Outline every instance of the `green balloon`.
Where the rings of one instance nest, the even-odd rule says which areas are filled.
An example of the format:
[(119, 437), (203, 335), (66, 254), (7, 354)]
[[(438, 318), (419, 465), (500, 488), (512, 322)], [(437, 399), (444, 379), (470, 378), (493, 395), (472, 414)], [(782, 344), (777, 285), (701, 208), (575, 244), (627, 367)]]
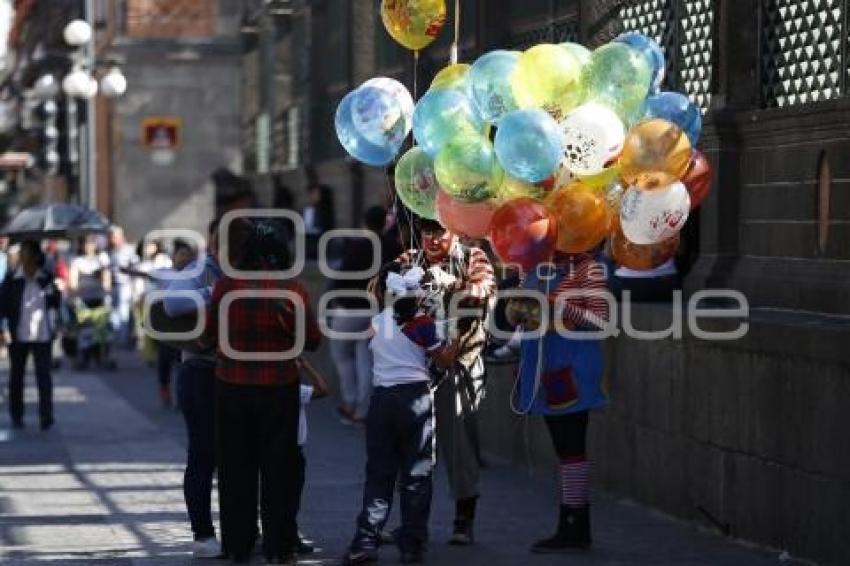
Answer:
[(434, 169), (434, 161), (421, 147), (415, 146), (406, 152), (396, 165), (395, 172), (395, 185), (397, 193), (404, 205), (420, 217), (436, 220), (435, 200), (439, 189)]
[(622, 43), (613, 42), (600, 47), (592, 52), (589, 63), (584, 67), (582, 79), (587, 99), (604, 104), (616, 111), (622, 119), (626, 120), (635, 114), (643, 104), (650, 90), (652, 79), (652, 69), (648, 59), (638, 51)]
[(451, 197), (464, 202), (481, 202), (496, 196), (504, 178), (504, 172), (498, 162), (493, 145), (488, 139), (478, 135), (462, 135), (456, 137), (440, 150), (435, 161), (436, 179), (444, 191)]

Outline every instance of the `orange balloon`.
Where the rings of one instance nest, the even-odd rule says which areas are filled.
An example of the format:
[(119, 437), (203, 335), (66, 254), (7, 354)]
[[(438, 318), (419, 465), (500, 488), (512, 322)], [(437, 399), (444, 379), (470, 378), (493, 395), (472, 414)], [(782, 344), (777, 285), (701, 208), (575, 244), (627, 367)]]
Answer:
[(490, 240), (497, 255), (503, 263), (519, 265), (522, 269), (529, 271), (539, 264), (550, 260), (553, 254), (557, 236), (557, 223), (554, 217), (543, 204), (531, 198), (523, 197), (508, 202), (499, 207), (493, 215), (490, 225)]
[(488, 234), (491, 220), (496, 210), (496, 205), (489, 201), (470, 203), (461, 202), (451, 198), (448, 194), (439, 189), (436, 199), (436, 211), (438, 221), (449, 231), (457, 235), (475, 239), (484, 237)]
[(680, 233), (668, 239), (655, 244), (643, 245), (633, 243), (626, 238), (621, 229), (618, 216), (615, 214), (611, 235), (608, 243), (610, 255), (617, 264), (631, 269), (645, 271), (659, 266), (673, 258), (678, 250), (680, 242)]
[(590, 250), (600, 244), (608, 235), (613, 211), (609, 204), (606, 191), (601, 189), (591, 187), (580, 181), (576, 181), (549, 194), (544, 203), (546, 207), (556, 217), (558, 224), (558, 238), (556, 248), (560, 251), (568, 253), (578, 253)]
[(686, 171), (690, 162), (692, 150), (687, 135), (673, 123), (663, 119), (650, 119), (639, 122), (628, 133), (620, 159), (621, 176), (627, 184), (648, 190), (666, 187), (682, 178)]

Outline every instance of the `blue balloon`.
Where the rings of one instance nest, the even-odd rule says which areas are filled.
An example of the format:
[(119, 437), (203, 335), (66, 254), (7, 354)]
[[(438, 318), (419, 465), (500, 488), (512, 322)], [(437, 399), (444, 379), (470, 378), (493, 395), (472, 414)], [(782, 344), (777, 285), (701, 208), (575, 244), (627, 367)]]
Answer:
[(495, 137), (495, 151), (502, 166), (512, 177), (531, 183), (543, 182), (554, 174), (563, 157), (563, 146), (561, 133), (555, 120), (545, 111), (538, 109), (525, 109), (508, 113), (502, 118)]
[(433, 157), (451, 140), (460, 134), (469, 133), (480, 133), (483, 127), (483, 123), (468, 97), (461, 90), (453, 89), (431, 89), (419, 101), (416, 106), (413, 117), (413, 133), (416, 141), (426, 153)]
[(352, 121), (356, 129), (367, 141), (380, 146), (385, 145), (391, 147), (400, 146), (409, 132), (409, 126), (403, 114), (401, 104), (386, 90), (370, 86), (362, 86), (354, 91), (351, 105)]
[(683, 94), (676, 92), (662, 92), (648, 97), (645, 104), (645, 118), (662, 118), (678, 126), (688, 137), (691, 145), (695, 147), (700, 136), (702, 125), (702, 117), (700, 109)]
[(664, 79), (665, 74), (666, 62), (663, 50), (654, 40), (639, 32), (631, 31), (620, 34), (614, 41), (623, 43), (630, 46), (643, 54), (650, 62), (652, 67), (653, 87), (656, 91), (660, 87)]
[(519, 58), (519, 53), (511, 51), (497, 50), (488, 53), (479, 58), (472, 66), (469, 77), (470, 89), (473, 101), (479, 113), (485, 121), (497, 124), (503, 115), (519, 108), (514, 98), (511, 83), (511, 78)]
[(379, 145), (370, 142), (358, 131), (353, 122), (351, 105), (358, 91), (354, 91), (347, 94), (342, 100), (337, 108), (335, 119), (335, 126), (338, 139), (348, 153), (354, 158), (366, 164), (374, 166), (385, 166), (392, 161), (400, 148), (387, 145)]

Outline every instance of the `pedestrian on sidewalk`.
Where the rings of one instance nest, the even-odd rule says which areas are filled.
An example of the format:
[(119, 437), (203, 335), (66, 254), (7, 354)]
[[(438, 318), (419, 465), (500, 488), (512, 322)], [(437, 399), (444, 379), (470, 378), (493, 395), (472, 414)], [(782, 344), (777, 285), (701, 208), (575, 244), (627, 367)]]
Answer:
[[(435, 373), (436, 388), (435, 392), (436, 430), (440, 458), (445, 461), (450, 491), (455, 503), (455, 516), (449, 544), (468, 545), (474, 542), (474, 522), (479, 494), (480, 451), (477, 414), (485, 392), (485, 371), (482, 354), (486, 341), (486, 317), (490, 302), (496, 291), (495, 275), (490, 261), (483, 249), (461, 245), (457, 236), (449, 232), (436, 221), (413, 217), (413, 228), (418, 247), (408, 250), (395, 261), (404, 267), (421, 266), (429, 276), (427, 286), (440, 311), (435, 318), (444, 322), (453, 315), (447, 311), (453, 306), (464, 309), (464, 317), (459, 322), (461, 345), (457, 361), (450, 368)], [(453, 296), (461, 299), (451, 306)], [(479, 311), (475, 317), (468, 314), (473, 310)]]
[(381, 279), (381, 295), (387, 299), (385, 309), (373, 319), (371, 347), (374, 359), (373, 393), (366, 429), (367, 459), (362, 509), (358, 517), (356, 533), (343, 562), (348, 565), (368, 564), (377, 561), (381, 532), (387, 520), (397, 481), (400, 499), (402, 523), (396, 539), (401, 553), (401, 563), (408, 564), (421, 563), (427, 542), (432, 490), (432, 473), (435, 462), (434, 443), (434, 405), (429, 368), (432, 362), (442, 367), (449, 367), (455, 362), (458, 352), (457, 344), (439, 340), (434, 319), (424, 311), (425, 295), (421, 287), (425, 270), (415, 265), (401, 274), (399, 266), (391, 266)]
[(112, 281), (112, 307), (110, 319), (115, 336), (116, 344), (125, 348), (132, 349), (135, 341), (134, 330), (132, 322), (133, 288), (133, 282), (126, 269), (139, 262), (134, 247), (128, 243), (123, 229), (119, 226), (112, 226), (110, 229), (108, 243), (109, 265)]
[(557, 254), (550, 264), (540, 266), (526, 277), (524, 288), (541, 292), (550, 302), (549, 318), (543, 321), (540, 306), (523, 299), (511, 299), (506, 314), (511, 323), (520, 325), (524, 331), (544, 330), (542, 338), (523, 337), (520, 356), (519, 393), (519, 409), (520, 413), (544, 416), (558, 460), (560, 512), (555, 534), (534, 544), (530, 550), (534, 553), (559, 553), (588, 548), (591, 544), (589, 485), (590, 462), (587, 457), (586, 444), (589, 411), (605, 405), (608, 401), (602, 383), (604, 367), (600, 341), (576, 336), (575, 333), (594, 331), (606, 326), (609, 315), (608, 303), (604, 296), (607, 286), (607, 268), (588, 254)]
[[(294, 358), (302, 352), (293, 351), (301, 343), (306, 350), (317, 350), (322, 335), (310, 307), (309, 295), (301, 283), (293, 279), (266, 279), (225, 277), (216, 284), (208, 311), (205, 339), (218, 342), (216, 361), (216, 393), (222, 545), (224, 552), (237, 562), (247, 562), (255, 545), (257, 534), (257, 496), (259, 491), (264, 555), (272, 563), (293, 563), (299, 540), (296, 521), (297, 507), (295, 492), (300, 467), (298, 463), (299, 378)], [(284, 271), (290, 264), (285, 229), (275, 220), (242, 218), (230, 224), (227, 243), (231, 262), (240, 271)], [(280, 353), (295, 353), (284, 360)]]
[(52, 396), (52, 362), (51, 347), (54, 336), (53, 320), (60, 305), (61, 297), (51, 274), (44, 272), (45, 257), (37, 241), (24, 241), (20, 247), (19, 266), (7, 275), (0, 287), (0, 326), (7, 321), (11, 337), (9, 348), (10, 365), (9, 382), (9, 409), (13, 428), (24, 428), (24, 381), (27, 358), (32, 354), (38, 390), (40, 424), (42, 430), (48, 430), (54, 423)]
[[(216, 468), (215, 407), (215, 356), (212, 347), (205, 351), (188, 347), (182, 351), (182, 361), (177, 374), (177, 401), (185, 422), (188, 440), (187, 461), (183, 483), (184, 496), (193, 534), (192, 555), (197, 558), (213, 558), (221, 555), (221, 547), (215, 535), (211, 507), (213, 480)], [(223, 275), (217, 259), (218, 247), (218, 220), (213, 220), (209, 225), (208, 232), (207, 255), (188, 264), (183, 271), (197, 274), (192, 277), (171, 280), (167, 288), (170, 294), (165, 297), (163, 305), (166, 314), (171, 317), (199, 316), (197, 303), (185, 294), (193, 291), (204, 305), (209, 305), (214, 285)]]
[[(353, 279), (349, 276), (343, 279), (333, 279), (329, 291), (346, 293), (336, 298), (332, 303), (330, 326), (336, 332), (343, 334), (330, 342), (331, 352), (339, 380), (342, 403), (337, 409), (343, 424), (364, 423), (367, 416), (372, 385), (372, 361), (367, 333), (370, 326), (369, 312), (371, 305), (367, 292), (369, 278)], [(364, 216), (364, 230), (374, 235), (374, 240), (367, 237), (349, 237), (344, 240), (341, 249), (339, 265), (335, 266), (337, 271), (349, 274), (354, 272), (367, 273), (381, 258), (380, 236), (384, 226), (386, 212), (380, 205), (368, 209)]]
[[(295, 493), (296, 515), (300, 508), (306, 477), (306, 460), (303, 449), (306, 444), (308, 432), (306, 413), (307, 406), (313, 401), (327, 397), (329, 393), (326, 380), (322, 376), (304, 357), (298, 357), (295, 361), (302, 374), (306, 374), (309, 384), (300, 383), (300, 402), (298, 432), (298, 460), (297, 479), (294, 485)], [(301, 555), (312, 554), (315, 549), (310, 541), (305, 539), (299, 528), (296, 554)]]

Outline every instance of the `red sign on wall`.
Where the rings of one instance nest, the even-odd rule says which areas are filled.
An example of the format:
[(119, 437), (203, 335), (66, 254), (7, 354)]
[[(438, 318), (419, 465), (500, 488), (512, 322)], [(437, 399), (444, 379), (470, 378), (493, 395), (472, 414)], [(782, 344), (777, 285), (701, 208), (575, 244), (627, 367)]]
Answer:
[(142, 143), (145, 148), (152, 150), (173, 150), (178, 148), (182, 140), (182, 120), (177, 117), (150, 117), (144, 119), (142, 123)]

